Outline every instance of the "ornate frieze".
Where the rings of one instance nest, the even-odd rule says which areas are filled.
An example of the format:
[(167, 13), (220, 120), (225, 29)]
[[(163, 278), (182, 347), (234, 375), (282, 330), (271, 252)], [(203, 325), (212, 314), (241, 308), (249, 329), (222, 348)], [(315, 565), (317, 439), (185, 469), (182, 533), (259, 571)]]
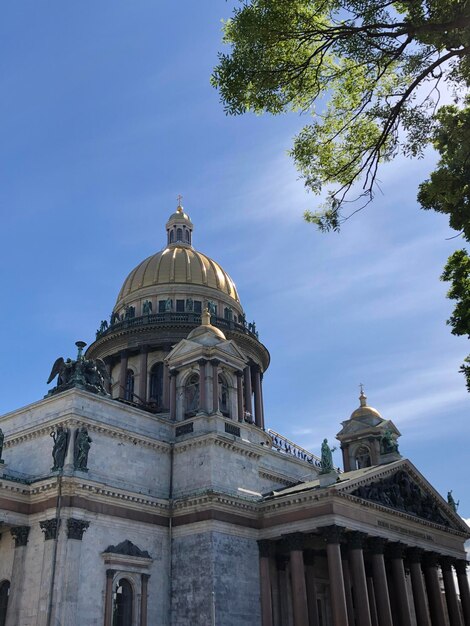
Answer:
[(56, 539), (60, 525), (60, 519), (56, 518), (45, 520), (39, 522), (41, 529), (44, 533), (44, 539), (49, 540)]
[(88, 521), (72, 518), (67, 519), (67, 535), (68, 539), (82, 540), (84, 532), (86, 531), (89, 526), (89, 522)]

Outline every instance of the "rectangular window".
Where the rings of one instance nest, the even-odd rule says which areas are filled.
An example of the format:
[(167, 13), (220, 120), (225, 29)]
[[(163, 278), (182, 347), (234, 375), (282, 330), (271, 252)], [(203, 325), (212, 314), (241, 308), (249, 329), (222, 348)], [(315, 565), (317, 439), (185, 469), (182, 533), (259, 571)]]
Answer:
[(184, 312), (185, 310), (185, 301), (183, 300), (176, 300), (176, 312)]
[(158, 312), (160, 313), (164, 313), (166, 309), (166, 301), (164, 300), (162, 300), (158, 302)]
[(202, 311), (202, 303), (203, 302), (195, 300), (197, 301), (194, 301), (194, 312), (200, 314)]

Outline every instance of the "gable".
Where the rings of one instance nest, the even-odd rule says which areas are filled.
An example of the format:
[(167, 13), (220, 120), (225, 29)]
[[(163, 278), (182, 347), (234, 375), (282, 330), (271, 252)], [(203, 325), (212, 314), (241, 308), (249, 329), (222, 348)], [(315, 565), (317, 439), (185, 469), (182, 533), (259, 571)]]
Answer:
[(355, 484), (345, 484), (343, 490), (354, 496), (409, 515), (455, 530), (469, 534), (469, 529), (461, 519), (415, 468), (407, 461), (403, 461), (396, 463), (393, 471), (384, 476), (383, 470), (378, 477), (374, 480), (373, 470), (368, 476), (367, 480), (357, 481), (350, 481)]

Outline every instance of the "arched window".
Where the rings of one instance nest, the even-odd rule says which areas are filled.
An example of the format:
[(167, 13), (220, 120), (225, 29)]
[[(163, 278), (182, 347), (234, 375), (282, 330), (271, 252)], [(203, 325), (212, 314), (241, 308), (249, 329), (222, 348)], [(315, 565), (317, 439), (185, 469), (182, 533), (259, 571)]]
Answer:
[(133, 592), (132, 587), (128, 580), (122, 578), (118, 582), (114, 592), (113, 615), (113, 620), (112, 622), (113, 626), (132, 626), (133, 620)]
[(159, 362), (154, 364), (151, 369), (150, 374), (149, 397), (149, 402), (154, 403), (159, 407), (163, 406), (162, 405), (163, 377), (163, 363)]
[(183, 241), (183, 232), (181, 228), (177, 228), (177, 241)]
[(218, 391), (219, 409), (224, 416), (229, 416), (229, 392), (228, 385), (226, 381), (223, 377), (219, 375), (218, 378)]
[(192, 374), (188, 379), (185, 386), (185, 415), (188, 416), (194, 415), (199, 409), (199, 374)]
[(5, 626), (10, 588), (10, 581), (3, 581), (0, 585), (0, 626)]
[(369, 449), (365, 446), (361, 446), (357, 451), (355, 456), (356, 466), (357, 469), (365, 468), (371, 466), (371, 462), (370, 453)]
[(173, 243), (174, 241), (174, 230), (172, 230), (171, 232), (170, 230), (170, 235), (169, 239), (170, 243)]
[(190, 232), (189, 230), (185, 230), (185, 238), (187, 243), (190, 243)]
[(134, 395), (134, 374), (132, 370), (128, 369), (126, 373), (125, 390), (124, 396), (125, 400), (132, 401), (133, 401)]

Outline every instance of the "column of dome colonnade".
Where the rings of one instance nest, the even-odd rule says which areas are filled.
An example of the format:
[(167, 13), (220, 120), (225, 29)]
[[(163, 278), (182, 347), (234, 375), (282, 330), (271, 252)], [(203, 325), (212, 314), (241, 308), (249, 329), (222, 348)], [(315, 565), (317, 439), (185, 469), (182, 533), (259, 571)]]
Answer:
[[(262, 614), (262, 626), (276, 626), (284, 624), (295, 626), (317, 626), (329, 622), (334, 626), (393, 626), (398, 623), (402, 626), (414, 624), (418, 626), (469, 626), (469, 586), (466, 574), (467, 561), (423, 550), (416, 547), (355, 531), (336, 525), (321, 527), (314, 533), (293, 533), (276, 540), (258, 540), (260, 564), (260, 590)], [(439, 566), (442, 573), (444, 588), (443, 593), (439, 583)], [(458, 594), (454, 580), (454, 572), (458, 582)], [(352, 594), (352, 603), (347, 597)], [(394, 599), (392, 608), (391, 594)]]

